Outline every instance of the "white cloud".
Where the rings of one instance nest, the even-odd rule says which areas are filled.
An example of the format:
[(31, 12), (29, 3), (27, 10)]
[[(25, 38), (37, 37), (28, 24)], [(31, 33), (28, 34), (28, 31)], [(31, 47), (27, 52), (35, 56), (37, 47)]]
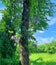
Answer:
[(53, 40), (55, 39), (52, 37), (48, 38), (50, 37), (47, 38), (39, 37), (38, 38), (37, 40), (39, 44), (47, 43), (52, 41)]
[(36, 31), (39, 33), (44, 33), (44, 31)]
[(0, 13), (0, 21), (2, 18), (2, 13)]
[(50, 18), (50, 21), (47, 22), (49, 23), (47, 24), (52, 25), (56, 23), (56, 18)]

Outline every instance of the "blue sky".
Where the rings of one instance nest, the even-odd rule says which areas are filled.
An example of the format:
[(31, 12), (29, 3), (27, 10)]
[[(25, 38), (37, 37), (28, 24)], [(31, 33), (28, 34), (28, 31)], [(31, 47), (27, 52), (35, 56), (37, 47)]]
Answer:
[[(38, 42), (39, 43), (41, 44), (49, 42), (53, 40), (56, 40), (56, 13), (53, 13), (55, 14), (51, 17), (48, 17), (50, 21), (48, 21), (49, 26), (47, 30), (41, 31), (37, 31), (34, 35)], [(2, 5), (1, 1), (0, 4), (0, 10), (3, 9), (4, 9), (4, 5)], [(2, 14), (0, 12), (0, 19), (2, 19)], [(56, 11), (56, 7), (54, 10)], [(54, 0), (52, 0), (52, 1), (53, 1)]]
[(47, 43), (53, 41), (51, 40), (56, 40), (56, 12), (53, 17), (49, 17), (50, 19), (50, 21), (48, 21), (49, 25), (47, 30), (41, 31), (37, 31), (34, 35), (36, 38), (38, 42), (38, 43), (42, 44), (40, 43)]

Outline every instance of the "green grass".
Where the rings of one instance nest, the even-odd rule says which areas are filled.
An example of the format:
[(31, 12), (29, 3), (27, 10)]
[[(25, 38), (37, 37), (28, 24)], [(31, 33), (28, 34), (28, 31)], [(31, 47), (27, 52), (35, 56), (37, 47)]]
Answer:
[(56, 65), (56, 54), (52, 54), (44, 53), (34, 53), (30, 55), (30, 59), (31, 65)]

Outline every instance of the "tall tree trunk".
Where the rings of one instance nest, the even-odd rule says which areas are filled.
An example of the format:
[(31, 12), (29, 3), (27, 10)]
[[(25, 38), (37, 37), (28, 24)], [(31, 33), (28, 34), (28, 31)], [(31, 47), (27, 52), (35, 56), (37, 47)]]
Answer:
[(23, 0), (23, 11), (22, 16), (21, 29), (21, 38), (20, 49), (20, 53), (21, 65), (29, 65), (29, 57), (28, 44), (28, 33), (27, 33), (29, 26), (29, 0)]

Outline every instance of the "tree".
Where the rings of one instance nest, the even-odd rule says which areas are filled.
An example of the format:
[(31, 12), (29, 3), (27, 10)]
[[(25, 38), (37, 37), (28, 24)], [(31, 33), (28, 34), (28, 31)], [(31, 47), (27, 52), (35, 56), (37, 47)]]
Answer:
[[(30, 35), (28, 33), (29, 32), (29, 27), (30, 27), (30, 30), (33, 29), (32, 31), (35, 32), (37, 29), (42, 30), (47, 28), (47, 25), (48, 25), (46, 21), (47, 21), (47, 16), (46, 15), (51, 15), (52, 12), (53, 10), (52, 10), (52, 6), (51, 5), (53, 4), (50, 2), (50, 0), (35, 0), (34, 1), (32, 0), (30, 1), (30, 0), (23, 0), (23, 12), (22, 12), (22, 21), (21, 21), (21, 43), (20, 43), (20, 56), (21, 56), (21, 63), (22, 65), (29, 65), (29, 50), (28, 50), (28, 36)], [(33, 19), (33, 22), (29, 22), (29, 19), (31, 19), (31, 18)], [(37, 21), (36, 19), (38, 19)], [(32, 10), (34, 10), (32, 11)], [(32, 4), (33, 3), (33, 4)], [(47, 4), (48, 4), (48, 5)], [(31, 8), (31, 9), (30, 9)], [(30, 17), (30, 18), (29, 18)], [(37, 17), (37, 18), (36, 17)], [(31, 31), (30, 32), (31, 32)]]
[[(13, 57), (14, 54), (16, 49), (16, 46), (14, 46), (14, 42), (15, 43), (12, 39), (11, 41), (11, 37), (13, 34), (14, 36), (16, 32), (14, 23), (16, 22), (14, 21), (18, 21), (16, 17), (16, 14), (17, 12), (15, 8), (16, 8), (13, 2), (15, 1), (9, 1), (9, 0), (6, 2), (5, 0), (2, 0), (3, 4), (7, 7), (2, 11), (3, 16), (1, 21), (2, 23), (5, 22), (5, 28), (2, 32), (1, 34), (2, 36), (1, 35), (2, 41), (2, 45), (1, 49), (2, 57), (6, 57), (5, 58), (8, 56)], [(7, 3), (7, 2), (11, 2), (8, 4)], [(15, 13), (15, 11), (16, 11), (16, 12)]]
[[(20, 26), (19, 24), (20, 27), (19, 28), (21, 36), (20, 41), (20, 52), (21, 64), (24, 65), (29, 65), (29, 54), (28, 45), (28, 41), (29, 37), (31, 37), (32, 36), (35, 31), (36, 33), (36, 30), (42, 30), (46, 29), (48, 24), (47, 21), (48, 20), (47, 17), (48, 16), (52, 15), (53, 9), (53, 3), (49, 0), (33, 0), (35, 1), (31, 0), (22, 0), (24, 1), (21, 0), (11, 0), (11, 2), (9, 2), (10, 0), (5, 1), (5, 0), (2, 1), (6, 4), (4, 5), (7, 5), (8, 8), (8, 4), (12, 3), (13, 2), (17, 8), (18, 8), (17, 4), (20, 4), (21, 7), (23, 5), (21, 12), (22, 15), (20, 19), (21, 19)], [(21, 10), (17, 9), (15, 10), (18, 11), (20, 13), (19, 11)], [(16, 1), (19, 3), (16, 3), (14, 2)], [(19, 1), (20, 2), (18, 2), (18, 1)], [(23, 2), (23, 3), (22, 4), (22, 2)], [(13, 8), (14, 8), (14, 7), (13, 6)], [(14, 25), (15, 25), (15, 24), (14, 23)]]

